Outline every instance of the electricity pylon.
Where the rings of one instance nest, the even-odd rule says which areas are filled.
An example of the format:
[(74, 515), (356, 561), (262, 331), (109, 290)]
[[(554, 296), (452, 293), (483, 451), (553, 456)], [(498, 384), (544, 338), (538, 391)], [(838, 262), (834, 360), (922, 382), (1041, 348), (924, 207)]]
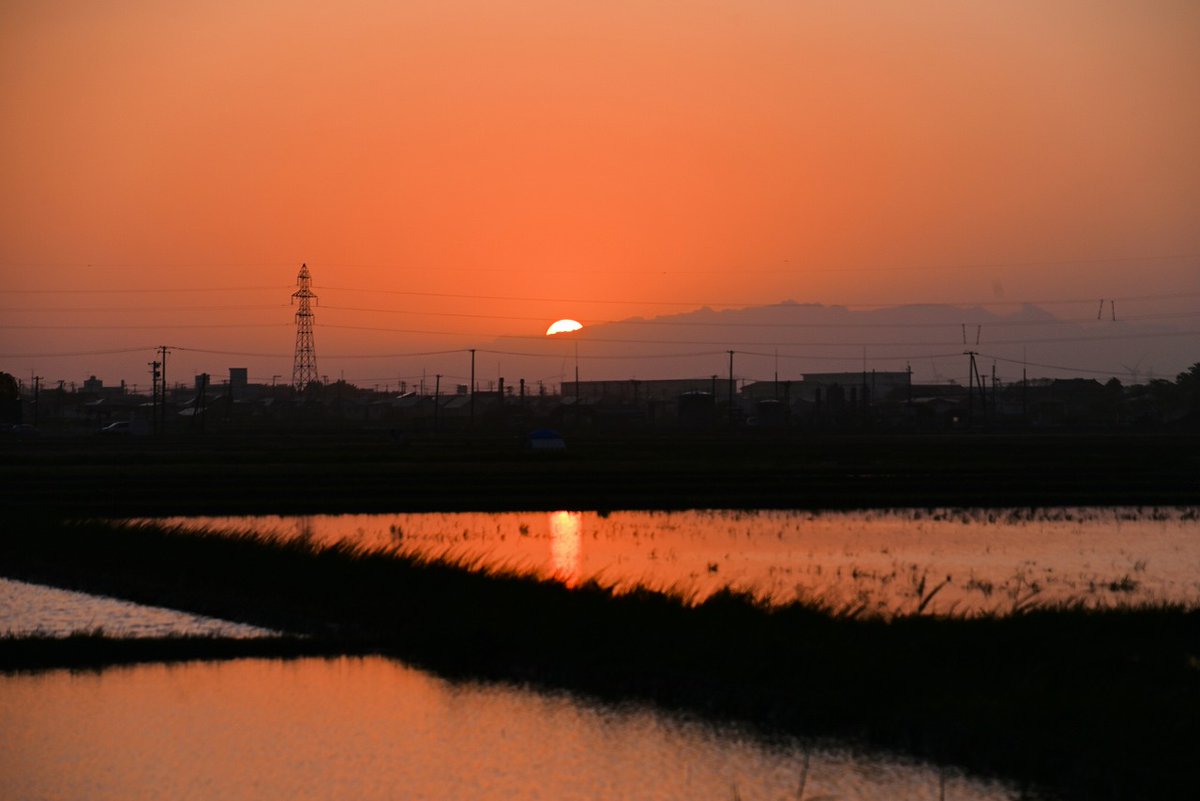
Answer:
[(318, 380), (313, 330), (313, 313), (310, 306), (310, 301), (316, 303), (317, 297), (311, 290), (311, 277), (306, 264), (302, 264), (297, 279), (298, 290), (291, 295), (292, 301), (297, 304), (296, 319), (296, 341), (292, 381), (293, 388), (299, 392), (304, 391), (310, 383)]

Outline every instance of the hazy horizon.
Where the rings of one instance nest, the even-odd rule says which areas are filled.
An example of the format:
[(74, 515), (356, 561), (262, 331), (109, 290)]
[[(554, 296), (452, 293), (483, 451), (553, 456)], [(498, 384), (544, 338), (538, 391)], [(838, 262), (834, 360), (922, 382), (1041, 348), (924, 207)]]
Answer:
[[(765, 306), (715, 310), (707, 307), (652, 318), (636, 317), (592, 324), (575, 333), (548, 336), (539, 333), (481, 340), (468, 347), (445, 347), (369, 356), (326, 352), (321, 345), (325, 332), (319, 307), (314, 310), (317, 373), (329, 383), (341, 379), (360, 387), (433, 391), (439, 373), (443, 394), (454, 393), (456, 385), (469, 383), (472, 348), (475, 352), (477, 386), (482, 390), (526, 380), (532, 393), (540, 382), (554, 393), (562, 381), (573, 381), (578, 367), (580, 380), (667, 379), (728, 376), (730, 349), (734, 352), (737, 381), (799, 380), (806, 374), (848, 371), (912, 371), (914, 382), (968, 384), (966, 349), (977, 351), (982, 372), (995, 366), (997, 379), (1008, 384), (1027, 374), (1029, 378), (1116, 378), (1127, 384), (1175, 376), (1198, 361), (1190, 315), (1137, 314), (1135, 304), (1118, 318), (1112, 301), (1079, 316), (1057, 316), (1039, 306), (979, 305), (884, 306), (862, 309), (787, 301)], [(168, 342), (168, 381), (186, 386), (203, 371), (217, 384), (227, 379), (230, 367), (248, 368), (251, 384), (291, 383), (293, 325), (279, 330), (279, 350), (273, 353), (213, 350), (194, 339)], [(160, 358), (157, 347), (148, 342), (131, 350), (39, 360), (44, 366), (81, 361), (90, 366), (82, 374), (56, 375), (48, 368), (38, 371), (44, 386), (79, 385), (92, 375), (111, 387), (125, 381), (131, 389), (149, 390), (149, 361)], [(29, 386), (30, 374), (15, 376)]]
[[(153, 346), (172, 344), (174, 377), (247, 365), (255, 378), (289, 380), (295, 328), (288, 300), (301, 262), (309, 264), (317, 295), (317, 353), (321, 372), (371, 385), (422, 369), (386, 356), (471, 348), (540, 335), (554, 319), (575, 318), (587, 326), (694, 311), (768, 306), (785, 300), (857, 308), (927, 304), (980, 305), (1004, 314), (1030, 303), (1065, 319), (1105, 318), (1156, 320), (1193, 333), (1200, 313), (1200, 161), (1194, 154), (1200, 135), (1200, 4), (1164, 0), (1135, 4), (1066, 2), (854, 4), (636, 2), (599, 5), (357, 2), (131, 3), (113, 7), (77, 2), (12, 2), (0, 11), (0, 369), (22, 378), (146, 382)], [(1165, 378), (1181, 367), (1163, 339), (1121, 339), (1110, 326), (1111, 359), (1030, 347), (1027, 359), (1129, 377), (1152, 366)], [(943, 372), (921, 345), (913, 371)], [(488, 374), (509, 371), (502, 358), (481, 366)], [(530, 380), (565, 372), (560, 362)], [(426, 371), (466, 372), (450, 363)]]

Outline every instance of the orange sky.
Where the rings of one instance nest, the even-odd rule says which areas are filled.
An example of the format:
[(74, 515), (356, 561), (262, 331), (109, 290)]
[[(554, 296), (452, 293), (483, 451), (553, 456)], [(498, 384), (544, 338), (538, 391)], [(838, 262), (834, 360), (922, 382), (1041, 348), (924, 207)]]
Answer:
[[(811, 3), (803, 2), (348, 2), (10, 2), (0, 14), (0, 370), (76, 380), (94, 372), (109, 381), (140, 376), (150, 353), (96, 357), (51, 355), (167, 343), (219, 350), (291, 354), (293, 310), (284, 308), (300, 262), (309, 263), (322, 304), (318, 353), (363, 355), (481, 344), (498, 335), (537, 334), (559, 316), (592, 322), (681, 311), (693, 304), (942, 302), (1184, 294), (1200, 292), (1200, 4), (1193, 2)], [(253, 375), (291, 374), (289, 356), (252, 364)], [(330, 360), (322, 371), (377, 375), (384, 368)], [(197, 293), (34, 292), (28, 290), (139, 290), (200, 289)], [(180, 365), (221, 373), (230, 357)], [(1193, 296), (1152, 311), (1195, 310)]]

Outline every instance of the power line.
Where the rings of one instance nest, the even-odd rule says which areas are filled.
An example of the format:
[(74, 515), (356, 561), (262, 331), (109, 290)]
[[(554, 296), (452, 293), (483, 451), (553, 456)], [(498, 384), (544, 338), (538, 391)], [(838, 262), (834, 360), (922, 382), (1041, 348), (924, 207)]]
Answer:
[[(142, 347), (102, 350), (43, 353), (0, 353), (2, 358), (52, 358), (127, 354), (157, 350), (160, 346), (147, 345)], [(1127, 371), (1115, 369), (1099, 370), (1013, 359), (980, 352), (979, 357), (1003, 363), (1100, 376), (1115, 376)], [(727, 351), (694, 351), (617, 356), (609, 355), (588, 355), (586, 360), (641, 360), (713, 357), (723, 356)], [(325, 357), (332, 359), (404, 359), (467, 354), (467, 349), (377, 354), (335, 354)], [(800, 361), (824, 361), (845, 362), (849, 357), (818, 354), (781, 353), (738, 350), (739, 355)], [(206, 354), (279, 359), (287, 358), (292, 354), (220, 350), (171, 345), (166, 347), (176, 351)], [(949, 352), (899, 355), (871, 354), (871, 361), (911, 361), (958, 358), (962, 354)], [(559, 359), (561, 354), (483, 349), (477, 349), (478, 353), (493, 355), (547, 359)], [(368, 380), (392, 380), (392, 376), (379, 379), (363, 379)]]
[(346, 287), (320, 286), (316, 288), (329, 291), (397, 295), (407, 296), (502, 301), (535, 302), (611, 304), (626, 305), (656, 305), (683, 306), (738, 305), (727, 301), (716, 303), (701, 303), (686, 301), (653, 301), (564, 298), (542, 298), (518, 296), (483, 295), (459, 293), (426, 292), (406, 290), (369, 289)]
[(142, 330), (187, 329), (274, 328), (290, 325), (286, 323), (249, 323), (203, 324), (163, 323), (152, 325), (19, 325), (0, 324), (0, 329), (19, 330), (97, 330), (101, 331), (114, 330)]
[(83, 351), (40, 353), (0, 353), (0, 357), (7, 358), (49, 358), (72, 357), (103, 355), (114, 355), (141, 352), (153, 350), (155, 346), (146, 345), (141, 347), (117, 349)]
[[(717, 306), (724, 307), (760, 307), (756, 304), (737, 301), (689, 301), (543, 297), (430, 292), (406, 290), (374, 289), (350, 287), (318, 286), (319, 289), (336, 292), (344, 292), (495, 301), (625, 305), (673, 306), (700, 308)], [(1047, 306), (1052, 305), (1095, 304), (1096, 297), (1080, 298), (1033, 300), (1000, 300), (942, 301), (935, 303), (867, 303), (823, 304), (848, 308), (901, 308), (926, 305), (949, 306), (1003, 307), (1008, 306), (1035, 305)], [(1124, 302), (1155, 300), (1171, 300), (1185, 298), (1200, 297), (1200, 293), (1177, 292), (1165, 294), (1118, 297), (1112, 299)], [(784, 304), (768, 304), (775, 306)]]
[(53, 294), (57, 295), (78, 294), (138, 294), (171, 293), (224, 292), (265, 291), (281, 291), (291, 288), (286, 286), (253, 286), (249, 287), (199, 287), (177, 288), (115, 288), (111, 287), (99, 288), (41, 289), (14, 289), (10, 288), (0, 289), (0, 293), (7, 294)]
[[(933, 347), (951, 346), (955, 343), (951, 340), (922, 341), (826, 341), (784, 342), (709, 340), (620, 339), (596, 337), (582, 337), (579, 341), (586, 343), (621, 344), (690, 345), (731, 346), (760, 346), (767, 344), (795, 347)], [(1135, 333), (1093, 336), (1032, 338), (989, 340), (989, 344), (996, 345), (1071, 343), (1094, 341), (1128, 340), (1196, 336), (1200, 336), (1200, 331), (1183, 331)], [(512, 336), (504, 338), (520, 340), (541, 340), (545, 338), (532, 336)]]
[[(701, 352), (649, 354), (610, 355), (600, 354), (586, 354), (585, 359), (590, 360), (661, 359), (666, 358), (685, 358), (722, 355), (724, 351), (705, 351)], [(477, 352), (493, 355), (555, 359), (561, 359), (562, 355), (558, 353), (536, 353), (526, 352), (477, 349)]]
[[(526, 322), (543, 322), (547, 319), (547, 315), (537, 316), (519, 316), (463, 313), (449, 312), (436, 312), (420, 310), (371, 308), (336, 306), (324, 305), (323, 310), (349, 311), (367, 313), (403, 314), (409, 315), (443, 317), (500, 320)], [(606, 323), (611, 321), (601, 321)]]
[[(1200, 258), (1200, 253), (1174, 253), (1092, 258), (981, 262), (965, 262), (836, 266), (788, 259), (779, 262), (792, 266), (755, 267), (737, 265), (704, 269), (680, 267), (668, 267), (655, 270), (616, 268), (600, 266), (588, 268), (591, 274), (616, 275), (644, 275), (648, 273), (675, 275), (725, 275), (734, 270), (739, 273), (766, 274), (792, 274), (798, 271), (832, 273), (936, 271), (949, 270), (987, 270), (1130, 264), (1181, 261)], [(214, 262), (192, 263), (82, 262), (8, 262), (0, 266), (12, 269), (67, 269), (71, 268), (108, 269), (194, 269), (207, 270), (230, 269), (287, 269), (290, 265), (273, 262), (250, 262), (232, 263)], [(439, 272), (498, 274), (520, 273), (546, 275), (574, 274), (573, 268), (524, 266), (469, 266), (443, 263), (435, 266)], [(335, 262), (322, 262), (323, 268), (425, 273), (431, 269), (430, 264), (407, 262)]]
[[(817, 360), (845, 362), (851, 358), (856, 358), (857, 354), (853, 356), (808, 355), (767, 352), (744, 351), (738, 350), (739, 355), (753, 356), (765, 358), (774, 358), (800, 360)], [(871, 355), (871, 361), (896, 361), (949, 358), (956, 358), (962, 356), (961, 352), (955, 353), (916, 354), (904, 355)]]
[(364, 326), (347, 325), (323, 323), (320, 327), (324, 329), (351, 330), (393, 333), (434, 335), (475, 338), (484, 337), (501, 337), (503, 334), (481, 334), (450, 331), (445, 331)]
[(196, 348), (173, 345), (172, 349), (180, 351), (213, 355), (222, 355), (252, 357), (271, 358), (289, 358), (293, 355), (289, 353), (269, 353), (237, 351)]
[[(746, 322), (711, 320), (672, 320), (606, 319), (589, 322), (589, 327), (604, 325), (630, 325), (654, 327), (800, 328), (925, 328), (956, 327), (959, 323), (939, 322), (923, 323), (919, 322), (863, 323), (833, 321), (805, 323), (783, 322)], [(416, 310), (335, 306), (322, 306), (326, 310), (423, 316), (531, 322), (543, 322), (547, 316), (520, 316), (473, 314)], [(999, 319), (993, 324), (1003, 326), (1030, 326), (1082, 324), (1095, 323), (1091, 317), (1081, 318), (1056, 318), (1047, 320)], [(1200, 317), (1200, 311), (1188, 312), (1133, 315), (1122, 316), (1122, 322), (1129, 322)], [(776, 304), (753, 308), (757, 309), (788, 308), (788, 305)], [(835, 310), (837, 306), (822, 306), (828, 310)]]
[[(592, 323), (591, 326), (602, 325), (633, 325), (657, 327), (717, 327), (740, 328), (789, 328), (812, 329), (836, 328), (851, 329), (938, 328), (958, 328), (960, 322), (892, 322), (874, 323), (830, 322), (797, 323), (779, 322), (690, 321), (658, 320), (610, 320)], [(1011, 320), (1000, 318), (986, 324), (1001, 327), (1010, 327), (1095, 324), (1093, 318), (1083, 318), (1039, 320)], [(1127, 322), (1200, 317), (1200, 312), (1188, 312), (1123, 316), (1121, 322)]]
[[(669, 345), (727, 347), (751, 347), (772, 344), (787, 347), (886, 347), (938, 347), (954, 345), (952, 340), (915, 341), (836, 341), (824, 340), (796, 342), (774, 342), (716, 339), (711, 340), (580, 337), (579, 342), (595, 344), (640, 345)], [(1200, 336), (1198, 329), (1184, 331), (1123, 333), (1066, 337), (1043, 337), (994, 339), (988, 340), (990, 345), (1018, 345), (1140, 340)], [(274, 328), (289, 325), (280, 324), (215, 325), (119, 326), (16, 326), (0, 325), (0, 329), (65, 330), (139, 330), (237, 328)], [(322, 328), (358, 330), (392, 333), (439, 335), (477, 338), (482, 337), (545, 342), (545, 336), (512, 336), (481, 334), (474, 335), (455, 332), (351, 326), (326, 325)], [(256, 355), (228, 351), (229, 355)]]
[[(1019, 261), (1005, 262), (959, 262), (936, 264), (833, 266), (808, 263), (802, 260), (784, 260), (780, 263), (791, 266), (756, 267), (737, 265), (706, 269), (670, 267), (655, 269), (631, 269), (604, 267), (590, 267), (588, 271), (590, 275), (729, 275), (732, 271), (741, 274), (765, 274), (794, 275), (798, 273), (872, 273), (940, 271), (1023, 269), (1042, 269), (1054, 267), (1089, 266), (1180, 261), (1200, 258), (1200, 253), (1180, 253), (1106, 258)], [(572, 275), (577, 271), (571, 268), (458, 266), (441, 264), (436, 267), (439, 272), (490, 274)], [(428, 273), (430, 267), (424, 264), (364, 263), (335, 263), (324, 265), (332, 269), (386, 270), (391, 273), (402, 272)]]
[(1032, 367), (1038, 367), (1044, 369), (1050, 369), (1088, 374), (1111, 376), (1124, 371), (1112, 370), (1105, 371), (1046, 364), (1021, 360), (1010, 359), (981, 353), (979, 354), (982, 358), (1004, 363), (1015, 364)]
[(152, 311), (143, 306), (131, 307), (92, 306), (86, 307), (0, 307), (0, 311), (19, 313), (131, 313), (166, 312), (177, 313), (181, 312), (238, 311), (256, 311), (283, 308), (288, 308), (288, 304), (226, 305), (200, 306), (167, 306), (158, 303)]
[(335, 354), (327, 355), (326, 358), (333, 359), (391, 359), (420, 358), (436, 356), (468, 353), (469, 349), (461, 348), (459, 349), (421, 352), (409, 352), (374, 354)]
[[(714, 320), (676, 320), (607, 319), (592, 321), (588, 326), (615, 325), (653, 327), (820, 329), (826, 328), (855, 329), (951, 328), (960, 324), (945, 322), (878, 322), (749, 322)], [(458, 318), (543, 323), (547, 316), (521, 316), (436, 312), (417, 310), (332, 306), (326, 305), (321, 308), (326, 311), (347, 311), (365, 313), (400, 314), (416, 316)], [(46, 307), (34, 308), (0, 307), (0, 312), (29, 313), (145, 313), (144, 307)], [(1001, 319), (988, 323), (1003, 327), (1032, 327), (1066, 325), (1095, 325), (1095, 319), (1087, 318), (1056, 318), (1043, 320)], [(285, 304), (267, 305), (223, 306), (155, 307), (157, 313), (173, 313), (224, 311), (251, 311), (290, 308)], [(1140, 322), (1200, 317), (1200, 311), (1155, 314), (1124, 315), (1119, 322)], [(0, 328), (117, 330), (138, 327), (101, 325), (79, 326), (41, 325), (0, 325)], [(469, 336), (452, 332), (347, 326), (325, 323), (321, 328), (340, 328), (394, 332)], [(211, 327), (270, 327), (271, 324), (240, 324), (230, 323)], [(141, 326), (147, 329), (170, 327), (181, 328), (184, 324)], [(764, 309), (781, 307), (777, 305), (755, 308)], [(838, 307), (822, 307), (831, 311)]]
[[(766, 308), (791, 304), (759, 304), (725, 300), (715, 301), (689, 301), (544, 297), (428, 292), (371, 288), (313, 285), (316, 289), (345, 292), (496, 301), (693, 307), (743, 307)], [(897, 308), (931, 305), (993, 308), (1026, 305), (1052, 305), (1095, 304), (1096, 297), (1082, 298), (1057, 298), (1047, 299), (942, 301), (914, 303), (840, 303), (820, 304), (826, 307), (843, 307), (848, 309)], [(0, 289), (0, 294), (31, 294), (36, 295), (59, 294), (123, 294), (268, 291), (290, 290), (287, 286), (251, 286), (246, 287), (152, 288), (142, 287), (73, 289)], [(1126, 302), (1173, 300), (1200, 297), (1198, 292), (1175, 292), (1171, 293), (1115, 297), (1110, 300)], [(283, 304), (243, 306), (182, 307), (183, 310), (259, 309), (280, 308)], [(521, 320), (535, 320), (541, 318), (457, 313), (437, 313), (441, 316)], [(328, 307), (359, 311), (373, 311), (394, 313), (433, 314), (429, 312), (410, 312), (401, 310), (369, 309), (354, 307)], [(82, 308), (63, 308), (62, 311), (89, 311)], [(18, 308), (6, 307), (5, 311), (25, 311)], [(133, 312), (146, 309), (128, 309)]]

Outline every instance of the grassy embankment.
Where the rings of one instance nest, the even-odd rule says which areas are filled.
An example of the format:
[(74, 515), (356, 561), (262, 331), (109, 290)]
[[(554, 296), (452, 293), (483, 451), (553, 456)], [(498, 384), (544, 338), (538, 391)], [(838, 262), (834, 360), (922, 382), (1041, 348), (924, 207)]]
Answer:
[(695, 607), (668, 595), (646, 592), (621, 595), (594, 584), (570, 590), (556, 583), (374, 554), (263, 540), (29, 518), (0, 536), (0, 574), (106, 594), (308, 635), (308, 640), (281, 639), (265, 643), (187, 643), (160, 641), (115, 646), (102, 638), (80, 638), (58, 646), (37, 640), (0, 641), (0, 665), (14, 670), (72, 661), (78, 664), (260, 653), (287, 654), (378, 651), (450, 675), (505, 679), (568, 688), (606, 698), (643, 700), (808, 736), (848, 739), (1031, 784), (1070, 799), (1193, 798), (1200, 785), (1194, 770), (1200, 750), (1200, 612), (1168, 607), (1096, 612), (1069, 608), (1026, 610), (1008, 617), (940, 619), (909, 615), (883, 621), (801, 603), (769, 609), (742, 595), (720, 594)]

